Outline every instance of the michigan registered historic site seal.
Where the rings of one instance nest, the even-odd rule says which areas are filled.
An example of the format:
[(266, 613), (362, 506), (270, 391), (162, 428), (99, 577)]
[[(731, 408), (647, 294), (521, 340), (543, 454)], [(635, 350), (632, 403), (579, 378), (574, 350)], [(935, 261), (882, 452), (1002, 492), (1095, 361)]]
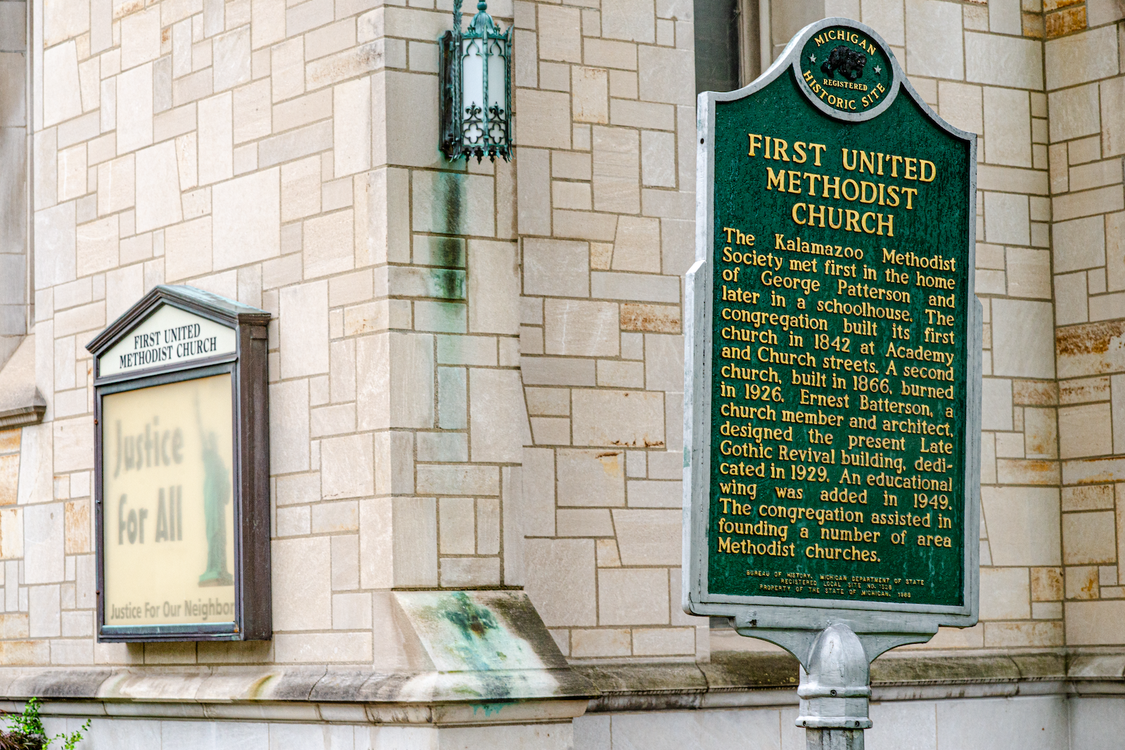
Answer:
[(882, 40), (852, 27), (840, 25), (829, 25), (809, 35), (803, 45), (794, 71), (801, 88), (819, 109), (833, 116), (849, 120), (861, 120), (878, 114), (889, 104), (897, 90), (896, 72), (892, 57)]

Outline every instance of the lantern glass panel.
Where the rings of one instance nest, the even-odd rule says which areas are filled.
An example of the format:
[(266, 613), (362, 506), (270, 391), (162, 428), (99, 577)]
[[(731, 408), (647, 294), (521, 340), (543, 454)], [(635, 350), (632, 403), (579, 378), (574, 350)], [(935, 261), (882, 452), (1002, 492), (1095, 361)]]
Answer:
[(490, 54), (487, 60), (488, 72), (488, 101), (490, 114), (493, 107), (498, 107), (501, 113), (506, 114), (505, 91), (505, 59), (502, 53), (501, 45), (497, 41), (492, 41), (489, 48)]
[(461, 115), (464, 119), (464, 143), (479, 143), (484, 134), (480, 125), (484, 108), (484, 60), (482, 56), (482, 39), (462, 39), (462, 57), (463, 61), (462, 76), (463, 96), (462, 100), (463, 108)]

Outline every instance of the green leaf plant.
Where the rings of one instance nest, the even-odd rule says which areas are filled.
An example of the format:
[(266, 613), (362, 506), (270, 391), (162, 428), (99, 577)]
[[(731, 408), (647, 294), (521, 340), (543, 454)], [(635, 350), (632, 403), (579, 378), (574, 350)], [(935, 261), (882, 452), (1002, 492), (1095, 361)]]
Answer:
[(83, 738), (83, 733), (89, 730), (91, 720), (87, 720), (80, 729), (70, 733), (61, 733), (48, 739), (40, 717), (40, 700), (32, 697), (25, 705), (21, 714), (8, 714), (8, 730), (0, 733), (0, 750), (48, 750), (54, 742), (60, 741), (62, 750), (73, 750)]

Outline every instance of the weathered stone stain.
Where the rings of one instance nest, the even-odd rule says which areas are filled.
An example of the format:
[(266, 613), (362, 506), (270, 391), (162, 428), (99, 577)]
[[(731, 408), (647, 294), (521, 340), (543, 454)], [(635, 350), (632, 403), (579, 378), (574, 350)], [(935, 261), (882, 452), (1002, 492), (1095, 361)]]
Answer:
[(89, 506), (86, 499), (66, 502), (64, 513), (65, 537), (65, 548), (66, 554), (82, 554), (90, 551), (89, 526)]
[(1018, 405), (1041, 406), (1053, 406), (1058, 404), (1059, 398), (1059, 391), (1057, 383), (1049, 381), (1014, 380), (1013, 385), (1013, 403)]
[(1095, 485), (1104, 483), (1117, 481), (1121, 479), (1118, 473), (1112, 470), (1105, 470), (1077, 480), (1079, 485)]
[(267, 686), (275, 680), (276, 676), (272, 674), (268, 674), (254, 681), (250, 686), (247, 691), (249, 698), (254, 699), (260, 699), (265, 695)]
[(1043, 39), (1045, 35), (1045, 30), (1044, 19), (1041, 14), (1032, 12), (1024, 12), (1022, 15), (1022, 32), (1025, 37), (1039, 39)]
[(1048, 12), (1079, 4), (1083, 4), (1086, 0), (1044, 0), (1043, 5), (1043, 10)]
[(0, 431), (0, 453), (17, 452), (20, 448), (20, 437), (23, 432), (19, 429), (11, 429), (13, 430)]
[(464, 641), (454, 647), (466, 664), (479, 674), (481, 690), (464, 689), (460, 692), (488, 697), (506, 698), (512, 694), (512, 686), (508, 675), (496, 672), (490, 663), (494, 658), (504, 662), (508, 657), (487, 640), (492, 631), (499, 631), (499, 626), (491, 611), (478, 606), (463, 592), (455, 592), (452, 596), (454, 607), (441, 610), (441, 614), (461, 632)]
[(384, 60), (383, 40), (376, 41), (318, 60), (311, 61), (307, 67), (308, 88), (311, 89), (330, 84), (382, 68)]
[(1060, 37), (1087, 28), (1086, 6), (1080, 6), (1047, 15), (1045, 19), (1046, 25), (1046, 35), (1048, 39)]
[(1110, 378), (1106, 376), (1089, 378), (1073, 381), (1064, 381), (1059, 388), (1059, 400), (1062, 405), (1100, 401), (1110, 400)]
[(0, 505), (16, 505), (18, 498), (18, 480), (20, 459), (19, 453), (0, 457)]
[(131, 2), (127, 2), (114, 8), (113, 15), (113, 20), (118, 20), (145, 7), (145, 0), (134, 0)]
[(621, 330), (635, 332), (668, 333), (679, 333), (681, 329), (681, 317), (679, 307), (675, 306), (631, 303), (625, 303), (621, 305), (620, 318)]
[(1061, 356), (1069, 356), (1091, 354), (1101, 354), (1107, 352), (1113, 339), (1121, 337), (1125, 332), (1125, 321), (1108, 321), (1075, 326), (1059, 329), (1056, 334), (1056, 351)]
[[(466, 267), (465, 241), (452, 237), (438, 239), (432, 247), (431, 261), (438, 267), (430, 271), (429, 286), (431, 296), (441, 299), (459, 301), (466, 300), (466, 272), (462, 270), (446, 270)], [(435, 187), (435, 214), (445, 223), (436, 230), (454, 235), (463, 233), (466, 184), (464, 175), (446, 172), (439, 174)], [(440, 314), (454, 325), (452, 331), (461, 322), (460, 311), (452, 307), (439, 307)]]
[(1057, 461), (1026, 459), (997, 459), (997, 471), (1001, 483), (1008, 484), (1022, 484), (1044, 486), (1058, 485), (1060, 467)]

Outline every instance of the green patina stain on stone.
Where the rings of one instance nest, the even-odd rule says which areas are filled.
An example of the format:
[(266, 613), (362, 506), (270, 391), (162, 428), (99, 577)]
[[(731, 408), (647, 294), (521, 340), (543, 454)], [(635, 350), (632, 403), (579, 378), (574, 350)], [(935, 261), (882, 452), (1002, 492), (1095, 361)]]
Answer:
[[(465, 240), (455, 237), (429, 237), (425, 254), (430, 257), (415, 259), (425, 265), (437, 266), (430, 270), (427, 279), (427, 296), (441, 300), (460, 301), (466, 300), (466, 271), (458, 270), (466, 267)], [(435, 208), (436, 223), (433, 231), (453, 235), (462, 234), (467, 224), (464, 213), (465, 207), (466, 175), (442, 171), (437, 179), (434, 199), (438, 204)], [(448, 332), (463, 332), (464, 326), (465, 310), (440, 305), (437, 312), (444, 321), (437, 321), (438, 329)]]
[[(509, 697), (512, 693), (511, 678), (503, 672), (507, 656), (497, 647), (507, 633), (500, 627), (492, 612), (478, 605), (464, 592), (455, 592), (451, 596), (447, 606), (440, 614), (459, 631), (461, 637), (456, 643), (449, 646), (450, 650), (457, 654), (467, 667), (477, 672), (482, 690), (461, 690), (464, 692), (499, 698)], [(486, 716), (489, 710), (486, 705)]]
[(465, 207), (466, 175), (447, 172), (440, 172), (436, 185), (437, 194), (434, 199), (441, 205), (435, 207), (435, 231), (445, 234), (461, 234), (466, 224), (464, 213)]
[(427, 294), (431, 297), (448, 300), (464, 300), (466, 296), (466, 282), (465, 271), (449, 269), (431, 269), (429, 273)]
[(493, 702), (491, 703), (473, 704), (472, 706), (474, 715), (477, 713), (478, 709), (487, 717), (501, 712), (504, 707), (512, 704), (504, 702)]
[(415, 615), (419, 634), (439, 671), (462, 673), (467, 679), (452, 690), (462, 695), (479, 699), (503, 701), (527, 693), (530, 678), (546, 666), (530, 642), (521, 636), (506, 614), (505, 595), (456, 591), (412, 594), (403, 598), (405, 604)]
[(463, 240), (445, 237), (434, 237), (431, 247), (431, 265), (448, 268), (465, 268), (466, 264), (465, 249), (465, 244)]
[(416, 235), (414, 241), (414, 263), (418, 265), (445, 268), (464, 269), (466, 265), (466, 257), (465, 242), (464, 238), (438, 235)]
[(453, 593), (453, 598), (457, 605), (456, 609), (450, 609), (443, 612), (444, 617), (459, 628), (467, 639), (484, 637), (488, 632), (498, 627), (494, 615), (487, 609), (478, 607), (462, 592)]

